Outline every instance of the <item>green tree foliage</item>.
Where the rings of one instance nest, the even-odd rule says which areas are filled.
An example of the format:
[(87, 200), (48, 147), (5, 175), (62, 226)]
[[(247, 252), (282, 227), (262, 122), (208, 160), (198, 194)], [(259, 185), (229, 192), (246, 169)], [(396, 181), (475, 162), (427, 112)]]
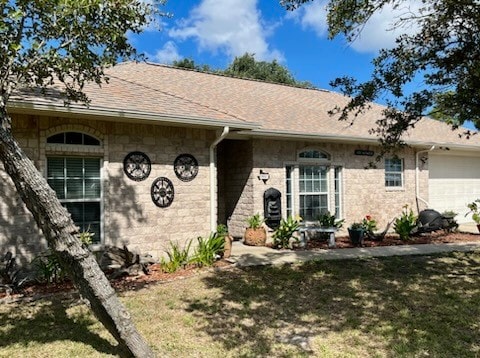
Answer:
[(223, 72), (223, 74), (230, 76), (262, 80), (269, 82), (285, 84), (300, 87), (310, 88), (313, 87), (310, 83), (297, 81), (289, 71), (287, 68), (281, 65), (275, 60), (271, 62), (261, 61), (257, 61), (253, 54), (246, 53), (242, 56), (236, 57), (233, 61)]
[(45, 90), (54, 84), (59, 85), (65, 100), (88, 100), (81, 90), (87, 82), (105, 82), (104, 68), (123, 58), (134, 58), (135, 50), (128, 42), (127, 33), (139, 33), (156, 16), (162, 15), (153, 3), (140, 0), (47, 0), (38, 1), (10, 0), (0, 2), (2, 16), (0, 24), (0, 160), (16, 187), (18, 193), (41, 229), (55, 258), (70, 276), (81, 293), (88, 300), (94, 313), (118, 341), (121, 354), (125, 356), (152, 357), (153, 353), (131, 322), (130, 317), (92, 255), (81, 243), (79, 230), (42, 175), (20, 147), (12, 132), (12, 124), (7, 107), (10, 96), (16, 90), (25, 90), (32, 88)]
[(308, 82), (297, 81), (289, 71), (287, 68), (281, 65), (275, 60), (271, 62), (261, 61), (256, 61), (254, 54), (245, 53), (243, 56), (237, 57), (236, 56), (232, 63), (224, 70), (220, 69), (215, 70), (210, 68), (208, 65), (196, 65), (193, 59), (184, 59), (177, 61), (173, 61), (172, 66), (177, 67), (191, 69), (203, 72), (211, 72), (233, 77), (253, 79), (305, 88), (315, 88), (312, 84)]
[(174, 60), (172, 64), (172, 66), (182, 68), (195, 70), (203, 72), (213, 72), (215, 71), (211, 69), (209, 65), (203, 64), (205, 65), (196, 65), (193, 59), (185, 58), (181, 60)]
[[(370, 103), (380, 98), (392, 98), (387, 103), (383, 118), (378, 120), (376, 131), (383, 139), (384, 145), (401, 143), (401, 135), (424, 116), (437, 114), (445, 118), (451, 118), (448, 122), (454, 126), (458, 126), (469, 120), (473, 121), (476, 127), (480, 129), (480, 28), (480, 2), (473, 0), (454, 1), (450, 0), (423, 0), (418, 11), (409, 11), (410, 0), (331, 0), (326, 3), (330, 39), (341, 34), (349, 41), (353, 41), (373, 14), (382, 10), (387, 3), (395, 8), (405, 9), (393, 27), (413, 27), (419, 29), (414, 34), (398, 36), (394, 47), (390, 49), (383, 49), (373, 61), (374, 69), (369, 80), (361, 83), (350, 77), (336, 78), (331, 84), (352, 99), (347, 105), (332, 112), (340, 114), (340, 119), (346, 120), (351, 115), (355, 116), (367, 109)], [(286, 0), (281, 2), (288, 10), (293, 10), (310, 0)], [(417, 84), (414, 91), (407, 94), (405, 87), (413, 82)]]

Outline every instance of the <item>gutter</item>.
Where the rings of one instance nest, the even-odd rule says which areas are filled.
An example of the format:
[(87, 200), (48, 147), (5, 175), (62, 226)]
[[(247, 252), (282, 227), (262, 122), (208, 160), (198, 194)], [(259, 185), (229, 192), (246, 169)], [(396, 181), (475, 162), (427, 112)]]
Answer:
[(427, 153), (434, 150), (435, 149), (435, 145), (431, 145), (433, 146), (429, 149), (416, 152), (415, 163), (415, 188), (417, 207), (417, 212), (421, 211), (420, 210), (419, 205), (419, 201), (422, 201), (427, 207), (428, 208), (429, 207), (429, 203), (427, 201), (420, 197), (419, 188), (419, 155), (422, 153)]
[(216, 149), (217, 145), (229, 134), (230, 128), (227, 126), (225, 126), (222, 133), (215, 140), (210, 146), (209, 150), (210, 156), (210, 164), (209, 168), (210, 172), (210, 229), (212, 233), (216, 231), (218, 216), (217, 210), (218, 208), (218, 197), (217, 186), (218, 180), (217, 176)]
[(50, 103), (36, 103), (11, 100), (8, 105), (9, 113), (28, 114), (36, 113), (34, 114), (52, 115), (56, 116), (61, 115), (70, 118), (80, 117), (85, 119), (85, 116), (100, 118), (104, 120), (125, 121), (143, 121), (156, 122), (174, 125), (187, 125), (201, 127), (220, 127), (231, 126), (248, 131), (259, 127), (259, 123), (246, 122), (242, 120), (228, 119), (217, 119), (182, 115), (182, 116), (160, 114), (153, 112), (146, 112), (131, 110), (126, 110), (102, 107), (94, 106), (80, 106), (76, 105), (64, 106), (55, 105)]

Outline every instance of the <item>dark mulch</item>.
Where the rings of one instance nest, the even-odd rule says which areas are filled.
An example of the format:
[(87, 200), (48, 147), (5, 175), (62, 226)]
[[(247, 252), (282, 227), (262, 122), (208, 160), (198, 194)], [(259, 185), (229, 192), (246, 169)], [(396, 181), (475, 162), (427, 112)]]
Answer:
[[(480, 242), (480, 234), (476, 234), (463, 232), (456, 232), (448, 233), (443, 231), (432, 232), (411, 237), (409, 240), (401, 240), (397, 234), (389, 234), (381, 241), (365, 239), (362, 246), (363, 247), (392, 246), (400, 245), (423, 244), (436, 244), (462, 242)], [(311, 250), (318, 249), (328, 249), (327, 241), (320, 239), (311, 239), (307, 245), (307, 249)], [(336, 238), (336, 249), (359, 247), (352, 244), (348, 236), (340, 236)]]

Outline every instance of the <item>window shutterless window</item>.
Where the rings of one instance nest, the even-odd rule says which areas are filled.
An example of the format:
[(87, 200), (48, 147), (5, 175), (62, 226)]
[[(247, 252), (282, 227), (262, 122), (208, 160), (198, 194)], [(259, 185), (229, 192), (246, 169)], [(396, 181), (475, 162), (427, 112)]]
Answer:
[(403, 160), (396, 158), (385, 158), (385, 187), (403, 187)]
[(65, 206), (72, 216), (73, 221), (79, 226), (81, 231), (88, 231), (94, 234), (93, 239), (94, 243), (101, 243), (101, 187), (100, 170), (101, 164), (99, 158), (57, 157), (47, 157), (47, 179), (49, 184), (56, 193), (61, 203)]

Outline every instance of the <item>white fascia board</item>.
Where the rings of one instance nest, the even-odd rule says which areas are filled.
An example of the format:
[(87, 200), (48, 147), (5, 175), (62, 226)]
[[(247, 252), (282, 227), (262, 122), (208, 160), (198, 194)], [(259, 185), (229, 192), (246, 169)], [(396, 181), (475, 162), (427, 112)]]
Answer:
[[(297, 140), (320, 140), (332, 142), (338, 142), (356, 144), (361, 144), (380, 145), (379, 139), (377, 138), (344, 136), (331, 134), (314, 134), (297, 132), (275, 131), (268, 131), (259, 129), (255, 129), (251, 131), (241, 131), (236, 133), (239, 135), (253, 137), (259, 137), (276, 139)], [(412, 141), (406, 140), (405, 142), (408, 146), (416, 148), (427, 149), (434, 145), (438, 148), (449, 150), (472, 151), (480, 151), (480, 144), (471, 145), (442, 142), (428, 142)]]
[(133, 111), (117, 110), (108, 108), (94, 107), (63, 106), (48, 104), (19, 101), (10, 101), (7, 106), (10, 113), (18, 113), (54, 115), (62, 115), (68, 117), (96, 117), (111, 120), (139, 120), (181, 125), (190, 125), (208, 127), (223, 127), (228, 126), (235, 129), (248, 130), (259, 128), (259, 124), (237, 120), (219, 120), (201, 117), (187, 116), (177, 116), (163, 115), (155, 113)]

